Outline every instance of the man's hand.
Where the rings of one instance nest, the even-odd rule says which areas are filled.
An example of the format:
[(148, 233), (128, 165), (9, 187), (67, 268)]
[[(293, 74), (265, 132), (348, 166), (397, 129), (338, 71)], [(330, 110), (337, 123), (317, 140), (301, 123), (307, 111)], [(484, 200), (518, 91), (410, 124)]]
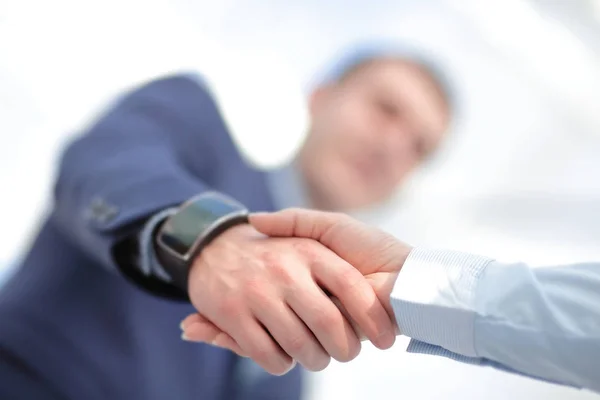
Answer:
[[(254, 214), (250, 216), (250, 222), (255, 229), (263, 234), (288, 240), (292, 238), (302, 238), (320, 242), (363, 274), (384, 306), (390, 318), (394, 320), (390, 302), (390, 295), (399, 271), (411, 249), (387, 233), (359, 222), (344, 214), (330, 213), (300, 209), (291, 209), (269, 214)], [(255, 357), (243, 350), (236, 340), (218, 327), (208, 315), (202, 313), (190, 315), (181, 323), (185, 338), (194, 341), (202, 341), (230, 349), (242, 356)], [(350, 309), (346, 310), (347, 305), (342, 297), (340, 300), (334, 299), (336, 303), (353, 324), (356, 331), (361, 335), (363, 334), (362, 324), (358, 323)], [(330, 274), (336, 274), (337, 270), (331, 269)], [(369, 339), (374, 335), (364, 332)], [(327, 261), (321, 260), (325, 265), (329, 268)], [(339, 297), (339, 293), (332, 293), (333, 296)], [(345, 275), (342, 280), (350, 277)]]
[(204, 249), (191, 267), (189, 279), (189, 296), (197, 311), (209, 320), (214, 328), (235, 345), (238, 352), (252, 358), (271, 374), (282, 374), (288, 371), (296, 360), (309, 370), (320, 370), (326, 367), (332, 357), (340, 361), (348, 361), (357, 356), (360, 350), (360, 343), (351, 325), (323, 290), (338, 298), (350, 316), (370, 340), (382, 349), (392, 347), (395, 337), (393, 323), (374, 291), (359, 271), (321, 243), (307, 238), (281, 238), (264, 236), (277, 231), (269, 231), (268, 226), (280, 229), (277, 221), (270, 221), (268, 216), (252, 218), (254, 225), (242, 225), (231, 228), (219, 236)]

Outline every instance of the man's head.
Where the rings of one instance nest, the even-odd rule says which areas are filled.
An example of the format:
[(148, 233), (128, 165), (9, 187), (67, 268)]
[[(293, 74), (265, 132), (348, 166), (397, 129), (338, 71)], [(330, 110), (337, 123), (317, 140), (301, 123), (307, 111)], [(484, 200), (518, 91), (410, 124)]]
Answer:
[(338, 69), (312, 92), (309, 102), (311, 121), (310, 131), (299, 157), (299, 163), (315, 206), (322, 209), (347, 211), (375, 204), (388, 198), (412, 169), (419, 165), (439, 144), (449, 124), (451, 107), (444, 81), (421, 61), (389, 52), (379, 54), (358, 56)]

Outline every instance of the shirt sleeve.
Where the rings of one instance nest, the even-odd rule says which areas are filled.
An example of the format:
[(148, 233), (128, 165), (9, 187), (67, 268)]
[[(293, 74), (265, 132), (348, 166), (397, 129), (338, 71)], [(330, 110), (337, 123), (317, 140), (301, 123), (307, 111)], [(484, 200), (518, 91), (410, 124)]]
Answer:
[(147, 276), (155, 276), (163, 281), (167, 283), (172, 283), (172, 279), (166, 271), (164, 267), (160, 262), (156, 253), (154, 243), (154, 235), (160, 224), (167, 218), (175, 214), (177, 208), (169, 208), (156, 214), (145, 223), (138, 240), (140, 258), (139, 259), (140, 268), (143, 274)]
[(485, 257), (450, 251), (418, 249), (412, 251), (402, 269), (391, 295), (391, 302), (401, 333), (413, 339), (407, 351), (448, 357), (466, 363), (489, 366), (547, 381), (600, 392), (600, 276), (600, 263), (592, 263), (536, 268), (531, 268), (524, 264), (503, 264)]

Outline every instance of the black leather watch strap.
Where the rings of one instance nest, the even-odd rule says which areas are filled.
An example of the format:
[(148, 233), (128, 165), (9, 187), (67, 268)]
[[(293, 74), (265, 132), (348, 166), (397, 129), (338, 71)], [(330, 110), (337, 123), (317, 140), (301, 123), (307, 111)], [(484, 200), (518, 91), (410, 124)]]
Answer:
[(189, 272), (194, 260), (202, 250), (206, 246), (220, 234), (231, 227), (248, 222), (248, 210), (240, 203), (224, 195), (212, 191), (195, 197), (182, 205), (175, 214), (166, 219), (158, 230), (155, 238), (156, 246), (156, 253), (161, 264), (175, 285), (187, 292)]
[(188, 290), (188, 283), (189, 273), (193, 262), (196, 257), (209, 243), (226, 230), (234, 226), (246, 223), (248, 223), (248, 219), (247, 215), (244, 215), (225, 220), (224, 222), (219, 225), (203, 238), (201, 245), (196, 248), (189, 260), (183, 263), (170, 252), (162, 251), (157, 246), (157, 254), (162, 265), (171, 278), (174, 285), (187, 292)]

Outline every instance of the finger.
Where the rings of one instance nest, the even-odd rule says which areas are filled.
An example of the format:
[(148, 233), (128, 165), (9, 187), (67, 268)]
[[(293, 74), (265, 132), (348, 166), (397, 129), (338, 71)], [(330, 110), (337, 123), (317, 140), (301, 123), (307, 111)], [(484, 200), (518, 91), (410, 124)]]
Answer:
[(198, 313), (191, 313), (185, 318), (181, 321), (180, 325), (180, 329), (183, 331), (185, 330), (187, 326), (194, 323), (208, 321), (208, 319)]
[(314, 263), (312, 268), (313, 274), (318, 283), (337, 298), (360, 329), (375, 346), (381, 349), (388, 349), (395, 343), (394, 325), (390, 317), (373, 289), (359, 271), (343, 260), (337, 257), (332, 261), (322, 259)]
[(370, 274), (379, 270), (399, 270), (408, 255), (410, 248), (392, 236), (383, 231), (369, 226), (343, 213), (334, 213), (305, 209), (292, 208), (273, 213), (255, 213), (250, 215), (249, 220), (256, 230), (268, 236), (281, 237), (296, 237), (313, 239), (319, 242), (350, 263), (364, 275)]
[(255, 309), (255, 314), (274, 339), (285, 352), (307, 369), (311, 371), (320, 371), (327, 367), (330, 361), (330, 357), (325, 351), (309, 329), (288, 305), (282, 301), (277, 303), (270, 303), (270, 306), (260, 305)]
[[(272, 339), (246, 303), (241, 303), (236, 299), (231, 299), (223, 302), (220, 312), (215, 315), (206, 315), (217, 327), (231, 336), (247, 356), (251, 358), (266, 371), (274, 375), (282, 375), (290, 371), (294, 366), (292, 358), (282, 350), (280, 346)], [(261, 298), (263, 303), (268, 304), (278, 300), (277, 294), (265, 290), (265, 285), (249, 285), (248, 289), (254, 289), (255, 295), (248, 298)]]
[(338, 299), (334, 297), (329, 298), (339, 310), (349, 323), (354, 331), (357, 337), (360, 341), (368, 340), (360, 328), (352, 318)]
[(315, 284), (309, 287), (300, 289), (296, 287), (291, 288), (286, 294), (286, 299), (289, 305), (297, 315), (310, 329), (327, 353), (337, 360), (342, 362), (346, 362), (355, 358), (360, 352), (361, 345), (352, 327), (340, 311), (332, 302), (328, 296)]
[(292, 358), (282, 350), (280, 346), (271, 338), (259, 321), (253, 318), (248, 318), (238, 322), (238, 327), (231, 336), (239, 345), (243, 351), (259, 365), (268, 372), (274, 375), (283, 375), (291, 370), (294, 365)]
[(183, 336), (184, 340), (198, 342), (202, 342), (227, 349), (243, 357), (247, 357), (247, 356), (232, 337), (217, 328), (217, 327), (210, 323), (202, 323), (198, 322), (189, 325), (185, 331), (184, 329)]
[(255, 229), (264, 234), (269, 236), (288, 237), (299, 237), (319, 240), (324, 234), (329, 229), (336, 224), (349, 219), (346, 215), (339, 213), (330, 213), (313, 210), (296, 208), (292, 208), (272, 213), (254, 213), (249, 216), (249, 222)]
[(188, 341), (209, 343), (209, 344), (227, 349), (243, 357), (247, 357), (235, 340), (229, 335), (221, 330), (215, 325), (199, 314), (193, 314), (188, 317), (183, 332), (182, 338)]

